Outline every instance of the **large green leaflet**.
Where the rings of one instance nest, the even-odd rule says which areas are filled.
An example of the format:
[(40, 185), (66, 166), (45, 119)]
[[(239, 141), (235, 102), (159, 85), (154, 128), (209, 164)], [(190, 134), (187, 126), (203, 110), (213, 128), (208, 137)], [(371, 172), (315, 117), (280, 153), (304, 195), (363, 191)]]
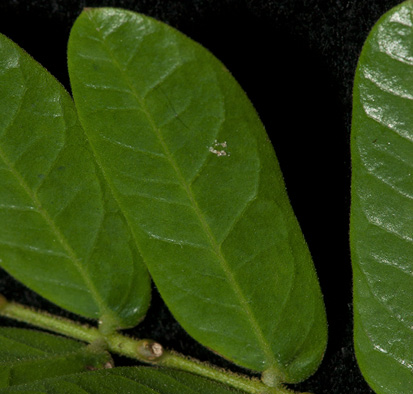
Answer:
[(38, 380), (87, 371), (93, 369), (105, 368), (112, 365), (109, 354), (73, 340), (36, 331), (13, 328), (0, 328), (0, 388), (30, 383)]
[(37, 394), (93, 394), (97, 393), (102, 394), (125, 393), (148, 394), (234, 394), (241, 392), (203, 378), (179, 371), (139, 367), (140, 368), (116, 368), (103, 371), (98, 371), (68, 376), (36, 382), (31, 384), (11, 387), (7, 389), (0, 389), (0, 394), (13, 392)]
[(69, 70), (73, 93), (81, 122), (105, 176), (135, 235), (141, 253), (160, 292), (176, 318), (195, 339), (238, 364), (259, 371), (267, 371), (287, 382), (301, 381), (315, 370), (321, 360), (326, 345), (326, 322), (322, 298), (310, 255), (289, 203), (278, 164), (269, 140), (255, 111), (242, 90), (222, 64), (203, 48), (169, 26), (133, 12), (104, 8), (86, 10), (76, 21), (71, 33), (68, 52)]
[(6, 37), (0, 35), (0, 151), (0, 265), (16, 278), (46, 298), (71, 311), (87, 317), (100, 318), (107, 326), (124, 327), (136, 325), (145, 312), (148, 305), (150, 287), (148, 275), (136, 248), (125, 220), (105, 183), (92, 155), (77, 118), (75, 107), (68, 93), (37, 63)]
[(351, 222), (351, 244), (354, 279), (354, 314), (356, 355), (362, 372), (370, 385), (377, 393), (396, 394), (410, 394), (413, 386), (413, 174), (413, 3), (408, 1), (391, 10), (375, 26), (367, 39), (360, 58), (354, 84), (354, 101), (351, 148), (353, 168)]

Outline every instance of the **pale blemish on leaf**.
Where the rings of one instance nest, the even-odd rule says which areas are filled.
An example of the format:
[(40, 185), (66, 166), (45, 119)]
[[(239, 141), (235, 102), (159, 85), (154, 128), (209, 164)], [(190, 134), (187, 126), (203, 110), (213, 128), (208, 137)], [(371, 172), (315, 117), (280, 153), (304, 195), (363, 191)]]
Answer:
[(224, 150), (219, 148), (226, 148), (227, 146), (227, 142), (225, 141), (221, 143), (220, 143), (216, 140), (215, 139), (213, 146), (210, 146), (209, 149), (210, 152), (217, 155), (218, 157), (223, 156), (229, 156), (231, 155)]

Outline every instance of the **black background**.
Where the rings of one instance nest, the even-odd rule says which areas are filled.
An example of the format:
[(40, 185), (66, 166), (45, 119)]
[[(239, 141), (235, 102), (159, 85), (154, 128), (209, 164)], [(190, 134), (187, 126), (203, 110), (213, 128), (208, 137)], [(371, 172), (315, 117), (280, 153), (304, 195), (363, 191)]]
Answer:
[[(164, 0), (46, 1), (0, 0), (0, 31), (12, 39), (42, 64), (70, 90), (66, 64), (66, 45), (71, 25), (84, 6), (115, 6), (142, 12), (174, 26), (213, 52), (229, 69), (247, 93), (257, 110), (271, 138), (283, 172), (290, 199), (312, 253), (325, 299), (329, 324), (329, 342), (325, 357), (318, 371), (305, 382), (293, 388), (318, 393), (372, 393), (360, 374), (354, 356), (352, 341), (351, 280), (351, 267), (348, 242), (350, 195), (350, 158), (349, 145), (351, 118), (352, 83), (359, 54), (369, 31), (380, 16), (400, 1), (348, 0)], [(234, 367), (195, 342), (182, 330), (169, 313), (155, 290), (150, 310), (144, 322), (131, 333), (138, 336), (158, 339), (165, 346), (186, 354), (230, 368)], [(46, 301), (15, 281), (0, 270), (0, 292), (10, 299), (55, 313), (76, 318)], [(0, 324), (24, 326), (1, 318)], [(122, 359), (118, 359), (118, 366), (127, 362)]]

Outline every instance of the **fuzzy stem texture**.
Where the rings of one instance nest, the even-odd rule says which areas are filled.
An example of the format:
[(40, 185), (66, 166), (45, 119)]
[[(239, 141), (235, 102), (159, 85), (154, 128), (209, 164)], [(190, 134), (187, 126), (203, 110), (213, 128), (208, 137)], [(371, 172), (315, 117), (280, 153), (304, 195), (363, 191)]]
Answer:
[(117, 333), (106, 334), (95, 327), (85, 325), (41, 311), (36, 310), (14, 302), (9, 302), (0, 294), (0, 315), (6, 317), (23, 322), (57, 333), (89, 343), (104, 342), (108, 351), (134, 359), (144, 363), (182, 370), (214, 380), (251, 394), (293, 394), (294, 392), (283, 387), (268, 387), (260, 380), (237, 374), (182, 355), (175, 352), (166, 350), (158, 343), (150, 339), (136, 339)]

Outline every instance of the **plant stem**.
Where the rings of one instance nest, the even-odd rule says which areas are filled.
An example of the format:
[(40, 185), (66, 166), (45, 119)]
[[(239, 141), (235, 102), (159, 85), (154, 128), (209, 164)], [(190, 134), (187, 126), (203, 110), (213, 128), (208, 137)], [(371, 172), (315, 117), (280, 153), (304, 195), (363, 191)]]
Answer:
[(282, 387), (272, 388), (265, 385), (258, 379), (251, 378), (237, 374), (228, 371), (191, 358), (185, 357), (169, 350), (158, 364), (164, 366), (181, 370), (187, 371), (221, 382), (249, 393), (266, 394), (292, 394), (292, 391)]
[(173, 351), (164, 350), (161, 345), (151, 339), (137, 339), (128, 337), (119, 333), (103, 334), (98, 328), (80, 324), (73, 321), (30, 308), (14, 302), (7, 302), (0, 294), (0, 315), (6, 317), (23, 322), (57, 333), (89, 343), (93, 343), (102, 340), (106, 343), (107, 350), (145, 363), (177, 369), (193, 373), (228, 385), (252, 394), (293, 394), (294, 392), (283, 387), (268, 387), (259, 380), (236, 374), (194, 359), (186, 357)]
[(70, 320), (55, 316), (42, 311), (35, 311), (35, 310), (20, 304), (12, 302), (9, 302), (0, 309), (0, 315), (7, 317), (39, 327), (74, 338), (90, 343), (95, 341), (101, 338), (101, 335), (97, 329), (86, 325), (81, 325)]

